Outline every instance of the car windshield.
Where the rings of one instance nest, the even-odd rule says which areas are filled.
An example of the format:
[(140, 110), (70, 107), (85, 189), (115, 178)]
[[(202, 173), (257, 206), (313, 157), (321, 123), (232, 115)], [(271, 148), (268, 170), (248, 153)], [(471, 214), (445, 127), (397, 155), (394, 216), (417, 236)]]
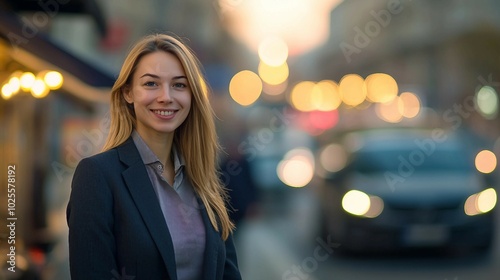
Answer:
[(405, 170), (414, 168), (414, 172), (461, 172), (459, 173), (470, 172), (473, 170), (472, 160), (468, 158), (464, 151), (453, 149), (436, 150), (428, 155), (422, 151), (413, 149), (415, 150), (376, 150), (358, 151), (357, 156), (354, 158), (353, 167), (357, 172), (368, 174), (390, 172), (397, 172), (401, 167)]

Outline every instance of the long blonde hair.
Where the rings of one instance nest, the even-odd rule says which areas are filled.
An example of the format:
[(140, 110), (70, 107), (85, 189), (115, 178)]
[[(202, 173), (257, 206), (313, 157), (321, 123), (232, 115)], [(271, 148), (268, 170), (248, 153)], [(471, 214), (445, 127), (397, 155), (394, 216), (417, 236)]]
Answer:
[(235, 227), (228, 215), (226, 205), (227, 193), (218, 176), (217, 163), (217, 155), (219, 148), (214, 121), (214, 114), (208, 99), (208, 88), (201, 71), (201, 64), (189, 48), (179, 40), (171, 36), (163, 34), (156, 34), (144, 37), (131, 50), (125, 60), (118, 77), (112, 89), (111, 96), (110, 112), (111, 116), (110, 129), (103, 151), (111, 149), (123, 143), (130, 137), (136, 122), (134, 111), (127, 103), (123, 95), (125, 89), (130, 86), (132, 76), (141, 58), (147, 54), (159, 51), (171, 53), (179, 59), (185, 71), (192, 94), (192, 102), (190, 112), (183, 124), (177, 128), (174, 134), (174, 143), (185, 159), (187, 173), (197, 194), (200, 198), (214, 228), (221, 233), (222, 238), (226, 240)]

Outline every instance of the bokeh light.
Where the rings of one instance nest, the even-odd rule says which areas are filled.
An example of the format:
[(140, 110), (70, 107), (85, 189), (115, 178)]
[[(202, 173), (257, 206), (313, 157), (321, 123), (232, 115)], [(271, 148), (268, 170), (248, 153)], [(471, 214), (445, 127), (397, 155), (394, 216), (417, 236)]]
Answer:
[(1, 94), (3, 99), (8, 100), (19, 92), (21, 88), (21, 84), (20, 80), (21, 72), (19, 71), (15, 71), (10, 77), (10, 78), (7, 83), (3, 84), (1, 90)]
[(262, 41), (259, 45), (258, 50), (259, 57), (261, 61), (268, 65), (272, 67), (276, 67), (284, 64), (288, 57), (288, 47), (286, 43), (280, 38), (276, 37), (268, 37)]
[(497, 201), (497, 197), (496, 192), (493, 188), (489, 188), (478, 194), (477, 201), (477, 206), (478, 210), (482, 213), (486, 213), (492, 210), (495, 206)]
[(21, 75), (20, 79), (20, 83), (22, 90), (26, 91), (30, 91), (30, 90), (34, 83), (36, 79), (35, 75), (33, 73), (29, 72), (25, 72)]
[(62, 86), (63, 82), (63, 78), (62, 74), (56, 71), (50, 71), (46, 73), (45, 73), (43, 77), (43, 79), (45, 83), (48, 87), (49, 89), (54, 90), (58, 89)]
[(6, 100), (10, 99), (13, 96), (14, 92), (12, 86), (11, 87), (10, 83), (7, 83), (2, 86), (1, 91), (2, 98)]
[(258, 72), (261, 79), (266, 83), (270, 85), (278, 85), (284, 83), (287, 79), (289, 75), (289, 70), (288, 66), (286, 62), (278, 66), (271, 66), (266, 63), (262, 60), (259, 64), (258, 68)]
[(63, 78), (62, 74), (56, 71), (46, 71), (39, 72), (37, 76), (30, 72), (17, 71), (13, 73), (7, 83), (2, 86), (2, 96), (4, 99), (8, 99), (22, 90), (22, 91), (27, 92), (31, 92), (32, 96), (36, 98), (41, 98), (46, 97), (49, 93), (51, 89), (58, 89), (62, 86), (63, 82)]
[(19, 91), (21, 87), (20, 85), (20, 81), (19, 77), (15, 76), (14, 76), (10, 78), (8, 84), (10, 84), (11, 88), (13, 94), (15, 94)]
[(230, 95), (234, 101), (243, 106), (248, 106), (254, 103), (259, 97), (262, 91), (262, 82), (258, 75), (251, 71), (247, 70), (243, 70), (234, 75), (230, 82), (229, 89)]
[(311, 111), (315, 109), (312, 99), (314, 87), (315, 87), (315, 83), (310, 81), (302, 81), (294, 86), (291, 92), (290, 97), (290, 101), (293, 107), (300, 111), (307, 112)]
[(469, 216), (473, 216), (479, 214), (481, 214), (480, 213), (476, 206), (477, 204), (477, 194), (472, 194), (474, 195), (469, 196), (466, 201), (464, 205), (464, 210), (465, 214)]
[(318, 82), (313, 90), (313, 94), (312, 99), (313, 104), (316, 109), (322, 111), (332, 111), (337, 109), (340, 105), (342, 101), (340, 96), (338, 84), (333, 81), (329, 80), (324, 80), (319, 82)]
[(314, 174), (314, 157), (312, 153), (309, 149), (305, 148), (297, 148), (288, 152), (280, 162), (277, 167), (277, 172), (278, 176), (283, 183), (291, 187), (303, 187), (307, 185), (312, 179)]
[(279, 163), (278, 168), (278, 175), (281, 181), (287, 185), (293, 187), (303, 187), (308, 184), (311, 180), (313, 175), (313, 170), (310, 163), (304, 158), (297, 157), (292, 159), (283, 161)]
[(336, 110), (332, 111), (311, 111), (309, 114), (309, 120), (312, 126), (317, 129), (324, 130), (330, 129), (334, 127), (338, 122), (339, 117), (338, 116), (338, 112), (339, 111)]
[(366, 193), (356, 190), (351, 190), (345, 194), (342, 200), (342, 206), (345, 211), (351, 214), (360, 216), (363, 215), (369, 211), (371, 202), (370, 203), (370, 198)]
[(329, 144), (320, 151), (319, 158), (320, 163), (322, 168), (329, 172), (336, 172), (342, 170), (346, 166), (348, 155), (346, 151), (341, 144)]
[(396, 97), (398, 93), (398, 86), (394, 78), (388, 74), (382, 73), (375, 73), (368, 76), (365, 81), (366, 92), (368, 100), (372, 102), (378, 102), (382, 103), (390, 101)]
[(344, 196), (342, 200), (342, 206), (345, 211), (351, 214), (359, 216), (363, 216), (369, 218), (374, 218), (379, 216), (383, 212), (384, 206), (384, 202), (380, 197), (374, 196), (369, 195), (361, 191), (356, 190), (352, 190), (347, 192)]
[(403, 103), (399, 97), (397, 97), (392, 100), (388, 102), (384, 103), (377, 103), (376, 106), (376, 111), (375, 111), (378, 117), (383, 120), (390, 123), (397, 123), (401, 121), (403, 117), (402, 113), (400, 113), (404, 110), (404, 106)]
[(364, 81), (362, 77), (356, 74), (349, 74), (344, 76), (341, 80), (339, 84), (339, 88), (340, 94), (342, 100), (345, 104), (353, 107), (358, 105), (364, 102), (366, 98), (366, 90), (364, 86)]
[(364, 216), (369, 218), (373, 218), (377, 217), (383, 212), (384, 206), (383, 200), (379, 197), (375, 196), (369, 196), (370, 200), (370, 207), (368, 211), (364, 214)]
[(36, 79), (33, 84), (31, 88), (31, 93), (33, 97), (38, 98), (42, 98), (47, 96), (50, 90), (47, 86), (42, 79)]
[(282, 83), (277, 85), (272, 85), (265, 83), (263, 83), (263, 92), (267, 94), (272, 96), (276, 96), (281, 94), (284, 93), (288, 86), (288, 80), (286, 80)]
[(476, 110), (487, 119), (491, 119), (495, 118), (498, 113), (498, 95), (494, 88), (488, 86), (484, 86), (476, 93), (475, 98)]
[(342, 1), (338, 0), (322, 0), (318, 1), (300, 0), (219, 0), (224, 22), (224, 26), (232, 36), (243, 43), (250, 49), (258, 52), (261, 47), (263, 40), (268, 40), (270, 34), (279, 38), (286, 42), (288, 48), (288, 52), (290, 56), (302, 54), (326, 42), (330, 34), (330, 13), (333, 7)]
[(409, 92), (404, 92), (399, 96), (401, 103), (402, 101), (402, 106), (401, 106), (397, 108), (401, 110), (400, 112), (402, 116), (408, 118), (412, 118), (416, 117), (419, 113), (421, 109), (421, 103), (418, 97), (418, 96), (413, 93)]
[(492, 151), (486, 150), (482, 150), (476, 155), (475, 160), (475, 165), (478, 171), (482, 172), (483, 173), (489, 173), (493, 172), (496, 168), (497, 164), (497, 159), (495, 155)]
[(464, 205), (464, 211), (467, 215), (472, 216), (489, 212), (495, 208), (497, 201), (497, 193), (493, 188), (489, 188), (479, 193), (475, 194), (468, 197)]

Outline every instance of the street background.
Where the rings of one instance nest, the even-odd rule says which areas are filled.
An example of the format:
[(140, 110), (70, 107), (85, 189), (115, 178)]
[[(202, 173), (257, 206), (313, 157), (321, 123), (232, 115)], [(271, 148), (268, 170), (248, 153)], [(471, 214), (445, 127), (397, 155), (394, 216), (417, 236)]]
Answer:
[[(0, 258), (3, 268), (0, 279), (69, 279), (66, 213), (72, 175), (79, 160), (100, 152), (109, 128), (109, 93), (125, 55), (135, 41), (146, 34), (165, 32), (179, 36), (189, 45), (200, 59), (212, 91), (211, 99), (217, 118), (217, 128), (224, 152), (221, 157), (221, 179), (230, 191), (237, 228), (235, 238), (242, 275), (247, 280), (302, 279), (371, 279), (493, 280), (500, 278), (500, 244), (496, 235), (491, 250), (449, 255), (427, 251), (393, 255), (342, 255), (328, 245), (328, 236), (322, 233), (322, 190), (327, 173), (336, 171), (344, 156), (332, 144), (338, 135), (348, 131), (384, 127), (435, 128), (453, 132), (464, 131), (473, 136), (475, 144), (493, 155), (483, 160), (492, 179), (490, 187), (496, 189), (500, 178), (496, 162), (500, 152), (500, 128), (498, 114), (498, 91), (500, 87), (500, 2), (492, 0), (467, 1), (463, 0), (376, 0), (370, 1), (342, 0), (91, 0), (48, 0), (32, 1), (0, 0), (0, 139), (1, 221), (8, 221), (9, 166), (15, 165), (17, 272), (8, 272), (8, 237), (12, 235), (6, 226), (0, 228)], [(329, 254), (318, 257), (315, 253), (320, 247)], [(495, 215), (495, 229), (500, 224)]]

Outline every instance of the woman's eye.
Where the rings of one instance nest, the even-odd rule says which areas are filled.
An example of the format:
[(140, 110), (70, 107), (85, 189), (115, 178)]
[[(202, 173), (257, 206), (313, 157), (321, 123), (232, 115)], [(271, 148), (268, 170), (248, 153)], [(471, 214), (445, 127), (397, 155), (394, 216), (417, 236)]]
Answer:
[(188, 86), (186, 84), (182, 83), (175, 83), (173, 86), (173, 87), (178, 88), (185, 88)]
[(144, 83), (144, 86), (153, 87), (153, 86), (157, 86), (157, 83), (152, 81), (151, 81)]

